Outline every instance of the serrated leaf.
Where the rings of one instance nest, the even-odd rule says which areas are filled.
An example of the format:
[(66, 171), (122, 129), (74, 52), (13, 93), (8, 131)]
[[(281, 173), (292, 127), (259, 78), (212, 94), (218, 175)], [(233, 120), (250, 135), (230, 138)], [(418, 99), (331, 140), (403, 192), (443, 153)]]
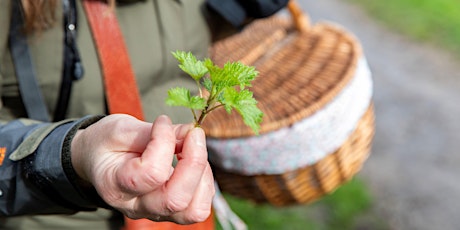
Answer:
[(215, 65), (211, 62), (205, 62), (205, 65), (209, 71), (210, 77), (217, 91), (218, 92), (228, 87), (240, 86), (241, 89), (244, 89), (246, 87), (251, 86), (251, 81), (255, 79), (258, 74), (254, 67), (244, 65), (240, 62), (226, 63), (223, 68)]
[[(168, 97), (166, 101), (167, 105), (180, 106), (191, 108), (197, 125), (201, 124), (208, 113), (212, 111), (216, 102), (221, 103), (229, 114), (234, 109), (242, 116), (244, 123), (253, 129), (256, 134), (258, 134), (262, 120), (263, 113), (257, 107), (257, 102), (250, 91), (244, 88), (249, 87), (258, 74), (254, 67), (245, 65), (239, 62), (228, 62), (222, 68), (214, 64), (212, 60), (208, 58), (203, 61), (197, 60), (195, 56), (189, 52), (177, 51), (172, 54), (180, 62), (179, 67), (185, 72), (195, 79), (200, 90), (200, 96), (191, 96), (189, 90), (184, 88), (175, 88), (168, 91)], [(201, 94), (201, 86), (208, 90), (207, 95)], [(200, 117), (196, 117), (196, 110), (201, 110)], [(209, 77), (203, 78), (206, 73), (209, 73)], [(238, 85), (240, 91), (236, 90)]]
[(192, 96), (190, 100), (190, 106), (188, 106), (192, 109), (196, 109), (203, 110), (206, 106), (206, 101), (205, 99), (198, 96)]
[(241, 89), (245, 89), (243, 88), (251, 86), (251, 82), (255, 79), (258, 74), (258, 73), (253, 66), (247, 66), (240, 62), (235, 62), (233, 63), (226, 63), (224, 66), (224, 70), (230, 74), (231, 74), (232, 78), (236, 78), (239, 85)]
[(166, 100), (166, 104), (172, 106), (183, 106), (192, 109), (203, 109), (206, 107), (206, 103), (205, 99), (201, 98), (202, 97), (194, 96), (192, 97), (189, 90), (185, 88), (181, 87), (177, 87), (169, 90), (168, 91), (168, 96)]
[(234, 88), (228, 88), (223, 91), (221, 104), (224, 104), (224, 107), (229, 114), (233, 108), (242, 116), (244, 123), (250, 127), (257, 135), (260, 129), (260, 124), (262, 121), (263, 113), (257, 106), (257, 101), (253, 97), (253, 93), (247, 89), (245, 90), (238, 91)]
[(172, 53), (175, 58), (180, 62), (179, 66), (184, 72), (188, 74), (194, 79), (198, 82), (208, 71), (208, 70), (202, 61), (197, 60), (195, 56), (190, 52), (177, 51)]
[(205, 78), (202, 83), (202, 84), (206, 90), (208, 90), (210, 93), (213, 85), (213, 84), (210, 78)]
[(232, 75), (229, 68), (222, 68), (218, 66), (211, 62), (206, 62), (205, 64), (207, 68), (209, 71), (210, 78), (216, 91), (216, 93), (221, 91), (227, 87), (232, 87), (238, 85), (239, 85), (238, 79)]

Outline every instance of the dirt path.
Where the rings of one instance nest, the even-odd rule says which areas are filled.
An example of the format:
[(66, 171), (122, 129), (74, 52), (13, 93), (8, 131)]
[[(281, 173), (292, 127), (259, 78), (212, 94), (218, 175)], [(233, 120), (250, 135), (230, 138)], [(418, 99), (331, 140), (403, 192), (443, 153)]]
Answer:
[(409, 230), (429, 230), (438, 229), (449, 230), (460, 229), (460, 78), (460, 61), (447, 53), (429, 45), (416, 43), (400, 35), (394, 33), (374, 21), (360, 9), (347, 1), (333, 0), (312, 1), (306, 0), (298, 0), (304, 10), (308, 11), (313, 21), (324, 20), (337, 22), (353, 32), (361, 41), (373, 73), (375, 86), (374, 95), (377, 118), (377, 130), (375, 138), (373, 152), (359, 176), (367, 181), (371, 188), (379, 215), (394, 229)]

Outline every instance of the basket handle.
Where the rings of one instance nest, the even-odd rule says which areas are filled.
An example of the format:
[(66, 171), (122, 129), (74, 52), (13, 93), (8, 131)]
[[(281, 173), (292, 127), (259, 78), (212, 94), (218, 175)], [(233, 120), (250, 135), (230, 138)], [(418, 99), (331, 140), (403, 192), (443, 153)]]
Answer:
[(310, 20), (306, 14), (303, 11), (299, 5), (296, 0), (290, 0), (287, 5), (287, 8), (291, 15), (295, 26), (296, 30), (302, 33), (306, 32), (309, 30), (310, 26)]

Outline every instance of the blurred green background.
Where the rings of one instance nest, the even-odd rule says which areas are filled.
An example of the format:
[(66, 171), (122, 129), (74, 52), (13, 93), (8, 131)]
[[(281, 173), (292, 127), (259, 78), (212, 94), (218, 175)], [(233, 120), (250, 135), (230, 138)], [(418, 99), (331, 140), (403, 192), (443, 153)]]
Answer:
[(388, 27), (422, 42), (430, 42), (436, 45), (452, 51), (460, 58), (460, 1), (456, 0), (365, 0), (346, 0), (349, 2), (356, 3), (365, 9), (372, 17), (388, 26)]
[[(234, 212), (247, 224), (249, 229), (278, 230), (282, 229), (297, 230), (338, 230), (365, 229), (382, 230), (387, 229), (385, 223), (372, 213), (372, 198), (368, 192), (365, 184), (356, 178), (346, 183), (331, 194), (324, 197), (318, 201), (305, 205), (297, 205), (285, 207), (274, 207), (268, 204), (255, 204), (250, 201), (239, 199), (225, 194), (226, 199)], [(219, 225), (217, 229), (222, 229)]]

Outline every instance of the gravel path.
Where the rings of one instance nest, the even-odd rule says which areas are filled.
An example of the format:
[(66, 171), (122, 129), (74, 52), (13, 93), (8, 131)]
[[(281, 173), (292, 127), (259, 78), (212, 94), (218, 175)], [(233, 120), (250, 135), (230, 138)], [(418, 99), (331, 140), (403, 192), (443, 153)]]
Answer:
[(359, 176), (369, 183), (374, 198), (378, 215), (393, 229), (410, 230), (432, 230), (436, 229), (449, 230), (460, 229), (460, 153), (460, 69), (459, 60), (433, 46), (414, 42), (389, 30), (372, 19), (358, 7), (345, 0), (324, 0), (320, 1), (298, 0), (304, 10), (308, 12), (313, 21), (324, 20), (337, 22), (355, 34), (361, 41), (373, 73), (375, 86), (374, 97), (377, 118), (376, 123), (377, 127), (373, 151)]

